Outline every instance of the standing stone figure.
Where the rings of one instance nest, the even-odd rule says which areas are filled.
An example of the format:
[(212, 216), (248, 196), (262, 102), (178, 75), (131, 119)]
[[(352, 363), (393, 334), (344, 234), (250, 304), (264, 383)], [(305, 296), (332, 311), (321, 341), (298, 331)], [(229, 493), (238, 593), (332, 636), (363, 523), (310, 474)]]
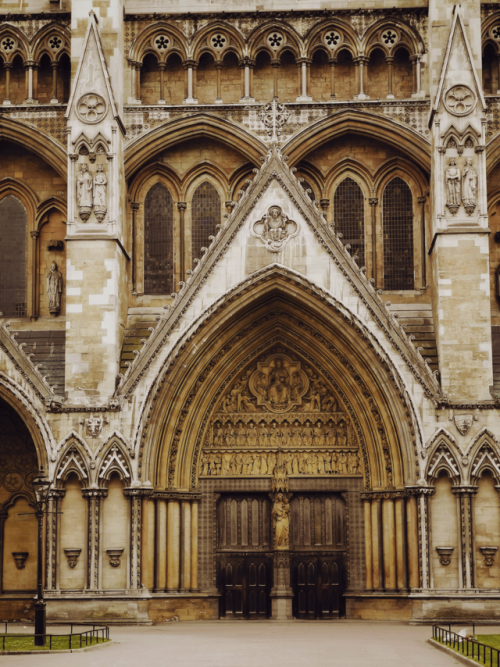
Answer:
[(290, 510), (290, 505), (281, 493), (279, 493), (274, 504), (272, 511), (272, 515), (275, 520), (275, 548), (288, 549), (289, 545)]
[(472, 163), (472, 158), (466, 158), (466, 163), (463, 172), (462, 180), (463, 184), (463, 203), (466, 211), (470, 216), (476, 207), (477, 199), (477, 188), (478, 180), (477, 173)]
[(77, 199), (80, 218), (85, 222), (89, 219), (92, 209), (93, 200), (92, 191), (93, 189), (92, 178), (87, 169), (87, 165), (82, 163), (80, 172), (77, 179)]
[(94, 212), (96, 217), (99, 222), (103, 221), (107, 211), (106, 202), (107, 180), (105, 173), (104, 173), (102, 164), (97, 164), (97, 171), (94, 177), (93, 186)]
[(52, 262), (50, 271), (47, 276), (46, 283), (49, 306), (49, 312), (53, 315), (58, 315), (60, 311), (61, 305), (62, 281), (63, 283), (62, 275), (57, 266), (56, 262)]
[(456, 161), (454, 158), (450, 158), (448, 170), (446, 170), (447, 206), (452, 213), (456, 213), (461, 203), (461, 194), (460, 171), (456, 165)]

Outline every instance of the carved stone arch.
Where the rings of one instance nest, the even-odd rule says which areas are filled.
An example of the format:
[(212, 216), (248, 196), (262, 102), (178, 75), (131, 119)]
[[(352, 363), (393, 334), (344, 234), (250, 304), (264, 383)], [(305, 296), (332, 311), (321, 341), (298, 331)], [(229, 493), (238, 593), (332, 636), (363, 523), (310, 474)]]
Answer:
[(0, 509), (7, 510), (14, 506), (19, 499), (23, 499), (27, 501), (28, 505), (34, 509), (36, 509), (35, 500), (33, 496), (23, 491), (12, 494), (10, 497), (4, 504), (0, 504)]
[(242, 127), (230, 121), (202, 111), (202, 113), (191, 116), (170, 121), (156, 128), (128, 144), (125, 153), (125, 161), (126, 179), (130, 178), (146, 163), (155, 155), (174, 145), (185, 141), (202, 137), (211, 138), (239, 151), (256, 165), (260, 164), (260, 157), (267, 153), (267, 149), (264, 143)]
[[(222, 20), (216, 20), (203, 27), (195, 33), (191, 41), (190, 48), (191, 55), (197, 62), (203, 52), (209, 52), (215, 59), (224, 57), (226, 53), (230, 51), (236, 54), (239, 59), (243, 58), (246, 54), (246, 46), (244, 37), (238, 29)], [(224, 48), (219, 51), (213, 48), (207, 41), (211, 34), (218, 32), (224, 33), (230, 37), (230, 42)]]
[(482, 42), (482, 49), (481, 53), (483, 57), (487, 46), (491, 46), (493, 48), (497, 56), (500, 52), (500, 42), (497, 41), (493, 39), (487, 35), (485, 40), (483, 41)]
[(325, 188), (325, 180), (321, 170), (316, 167), (313, 163), (303, 160), (297, 167), (296, 177), (298, 179), (302, 178), (315, 187), (315, 192), (317, 196), (312, 198), (318, 200), (324, 196)]
[(76, 431), (73, 430), (65, 436), (57, 445), (55, 448), (55, 453), (60, 460), (61, 456), (60, 452), (66, 449), (70, 446), (71, 443), (76, 443), (80, 451), (84, 453), (84, 456), (88, 457), (89, 460), (93, 460), (94, 458), (92, 451), (87, 443)]
[(484, 436), (482, 440), (479, 444), (470, 460), (471, 464), (469, 473), (470, 479), (469, 484), (475, 484), (483, 474), (485, 470), (489, 470), (495, 479), (497, 485), (500, 485), (500, 448), (498, 444), (493, 442), (488, 436)]
[(247, 188), (246, 179), (253, 180), (255, 174), (253, 173), (254, 166), (250, 163), (246, 163), (235, 169), (228, 179), (228, 190), (233, 200), (237, 199), (239, 190)]
[(0, 118), (0, 142), (3, 140), (20, 145), (36, 154), (52, 167), (65, 182), (67, 181), (67, 155), (66, 151), (61, 144), (49, 135), (34, 127), (3, 115)]
[(65, 219), (67, 212), (67, 208), (66, 201), (56, 196), (51, 196), (40, 203), (37, 208), (36, 219), (36, 224), (38, 231), (47, 222), (51, 213), (56, 211), (62, 214)]
[[(355, 58), (359, 53), (360, 40), (350, 24), (343, 20), (337, 18), (333, 21), (330, 19), (324, 20), (312, 27), (305, 37), (304, 40), (307, 46), (307, 56), (312, 57), (315, 51), (322, 47), (329, 54), (336, 56), (342, 48), (347, 48)], [(323, 33), (331, 29), (338, 32), (344, 37), (333, 49), (327, 47), (322, 38)]]
[(219, 193), (221, 201), (225, 201), (228, 195), (229, 185), (227, 174), (218, 164), (209, 160), (202, 160), (187, 171), (182, 178), (182, 189), (185, 194), (186, 199), (189, 203), (193, 193), (201, 182), (206, 180), (213, 184)]
[(424, 458), (428, 457), (429, 452), (434, 451), (436, 443), (443, 438), (450, 444), (454, 446), (460, 452), (455, 438), (448, 430), (441, 426), (429, 439), (422, 449), (422, 457)]
[(150, 188), (157, 182), (163, 182), (172, 194), (174, 201), (179, 201), (183, 195), (182, 183), (179, 174), (174, 168), (159, 161), (155, 161), (137, 173), (130, 183), (128, 191), (132, 202), (143, 203), (146, 195)]
[(358, 161), (351, 158), (345, 158), (332, 168), (325, 179), (325, 193), (332, 201), (338, 186), (344, 179), (348, 177), (353, 179), (360, 187), (366, 199), (371, 196), (373, 189), (373, 177), (368, 168)]
[(15, 48), (7, 53), (2, 50), (1, 55), (5, 62), (12, 62), (17, 55), (21, 56), (23, 63), (29, 59), (30, 49), (28, 40), (24, 33), (16, 27), (9, 23), (5, 23), (0, 26), (0, 41), (7, 37), (11, 36), (15, 43)]
[(500, 12), (496, 11), (491, 14), (483, 20), (481, 28), (481, 36), (482, 50), (483, 52), (485, 47), (488, 42), (493, 44), (498, 52), (500, 48), (500, 43), (492, 39), (490, 33), (491, 28), (497, 23), (500, 23)]
[(471, 458), (475, 456), (476, 451), (486, 442), (493, 447), (498, 449), (500, 452), (500, 441), (494, 433), (484, 426), (474, 437), (469, 444), (465, 450), (464, 455)]
[(289, 155), (289, 164), (294, 166), (308, 154), (312, 152), (327, 141), (346, 134), (353, 134), (372, 138), (386, 143), (406, 153), (419, 167), (425, 173), (430, 173), (430, 146), (429, 142), (413, 130), (404, 127), (397, 122), (360, 109), (343, 111), (335, 115), (324, 118), (312, 123), (289, 139), (282, 148), (283, 153)]
[(24, 182), (11, 177), (5, 177), (0, 180), (0, 200), (9, 195), (13, 195), (21, 201), (26, 209), (28, 214), (28, 224), (29, 230), (36, 229), (35, 222), (39, 205), (39, 198), (32, 188)]
[(488, 193), (488, 215), (492, 215), (495, 211), (496, 208), (500, 202), (500, 185)]
[[(347, 384), (338, 388), (343, 403), (361, 406), (363, 424), (360, 436), (371, 447), (369, 464), (365, 469), (365, 482), (369, 488), (404, 484), (403, 479), (417, 479), (418, 471), (416, 439), (420, 436), (408, 414), (415, 411), (410, 398), (404, 392), (402, 379), (397, 380), (398, 371), (388, 361), (379, 347), (373, 349), (367, 329), (325, 307), (325, 302), (298, 281), (290, 291), (294, 276), (268, 271), (261, 282), (255, 279), (237, 294), (227, 295), (219, 307), (211, 307), (205, 318), (176, 344), (164, 362), (160, 375), (148, 382), (150, 389), (143, 405), (137, 431), (140, 478), (150, 479), (159, 486), (194, 488), (200, 449), (211, 412), (220, 397), (220, 393), (244, 367), (246, 357), (261, 349), (266, 350), (273, 335), (281, 335), (287, 346), (299, 356), (312, 357), (308, 363), (324, 371), (333, 387), (342, 377)], [(163, 384), (179, 387), (174, 403), (171, 393), (163, 390)], [(188, 419), (191, 409), (200, 416), (195, 425)], [(208, 377), (221, 378), (218, 388), (206, 381)], [(374, 357), (362, 361), (357, 357), (366, 353)], [(367, 372), (375, 377), (363, 379)], [(394, 430), (394, 424), (399, 424), (400, 432)]]
[[(260, 51), (264, 50), (269, 53), (271, 57), (279, 58), (281, 54), (286, 50), (291, 50), (297, 58), (305, 54), (305, 47), (303, 41), (297, 31), (291, 26), (284, 22), (276, 20), (271, 20), (256, 27), (249, 36), (247, 41), (248, 47), (248, 53), (251, 58), (255, 58)], [(276, 51), (270, 48), (267, 44), (262, 42), (265, 35), (273, 30), (285, 33), (286, 37), (286, 41)]]
[(83, 486), (91, 486), (91, 478), (90, 469), (88, 465), (88, 452), (81, 445), (80, 441), (72, 436), (59, 452), (59, 462), (57, 466), (54, 481), (56, 488), (62, 488), (69, 474), (75, 473), (81, 482)]
[[(368, 28), (362, 37), (361, 42), (364, 50), (367, 54), (372, 48), (377, 47), (382, 49), (388, 54), (394, 51), (404, 43), (407, 46), (411, 56), (425, 53), (425, 45), (420, 34), (407, 23), (394, 15), (377, 21)], [(379, 36), (383, 30), (391, 28), (397, 32), (399, 37), (398, 41), (388, 47), (387, 45), (380, 41)]]
[(128, 487), (132, 482), (132, 469), (128, 454), (123, 446), (121, 441), (115, 435), (105, 448), (100, 452), (100, 463), (97, 475), (97, 482), (100, 487), (106, 486), (112, 474), (116, 472)]
[(441, 437), (435, 444), (432, 451), (429, 456), (425, 474), (425, 478), (428, 483), (432, 484), (442, 471), (444, 470), (452, 480), (454, 485), (458, 485), (461, 480), (461, 468), (455, 451), (453, 451), (445, 437)]
[(114, 430), (111, 434), (96, 450), (94, 455), (97, 460), (98, 457), (102, 458), (102, 452), (114, 444), (118, 445), (120, 449), (128, 453), (128, 455), (132, 460), (135, 456), (135, 452), (132, 445), (130, 443), (118, 430)]
[(41, 402), (28, 393), (24, 388), (0, 370), (0, 396), (20, 417), (30, 432), (37, 454), (39, 465), (51, 474), (51, 462), (55, 460), (55, 440), (51, 429), (46, 419)]
[(498, 165), (500, 161), (500, 134), (495, 134), (486, 144), (486, 156), (487, 176), (490, 177), (491, 173)]
[[(61, 53), (66, 52), (70, 57), (71, 32), (65, 27), (56, 23), (49, 23), (38, 31), (34, 37), (31, 44), (31, 57), (37, 62), (39, 62), (44, 52), (47, 52), (51, 60), (58, 59)], [(54, 58), (54, 52), (50, 52), (46, 46), (46, 39), (53, 34), (59, 36), (60, 39), (64, 40), (64, 46), (56, 52), (57, 58)]]
[(100, 132), (94, 137), (88, 137), (83, 131), (73, 142), (73, 152), (78, 155), (90, 155), (91, 161), (94, 161), (96, 156), (100, 150), (107, 155), (110, 149), (111, 141), (108, 139)]
[[(128, 55), (128, 59), (133, 62), (142, 62), (146, 50), (154, 51), (153, 47), (149, 47), (150, 42), (156, 34), (165, 33), (172, 37), (175, 43), (166, 50), (167, 57), (173, 52), (177, 52), (184, 61), (189, 56), (189, 52), (186, 48), (187, 39), (183, 33), (176, 27), (165, 21), (153, 21), (136, 36), (130, 48)], [(155, 56), (160, 57), (159, 53), (155, 51)]]
[(412, 194), (415, 200), (419, 197), (424, 195), (429, 186), (429, 182), (427, 177), (427, 173), (423, 171), (408, 160), (400, 157), (395, 157), (383, 162), (378, 168), (374, 178), (374, 186), (376, 196), (381, 197), (386, 186), (389, 181), (396, 176), (402, 178), (409, 186), (412, 191)]

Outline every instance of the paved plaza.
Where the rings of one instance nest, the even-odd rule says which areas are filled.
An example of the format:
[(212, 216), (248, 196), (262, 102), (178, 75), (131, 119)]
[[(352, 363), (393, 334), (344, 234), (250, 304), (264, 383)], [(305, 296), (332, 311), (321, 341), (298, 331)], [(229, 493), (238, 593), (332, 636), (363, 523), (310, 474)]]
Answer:
[(141, 667), (274, 667), (281, 665), (296, 667), (449, 667), (462, 664), (426, 643), (432, 629), (428, 626), (409, 626), (405, 624), (355, 621), (323, 622), (220, 622), (183, 622), (163, 624), (151, 627), (124, 627), (111, 629), (111, 637), (118, 643), (105, 648), (82, 653), (64, 654), (9, 656), (2, 657), (2, 665), (9, 667), (31, 666), (46, 667), (88, 666), (97, 667), (128, 667), (134, 665)]

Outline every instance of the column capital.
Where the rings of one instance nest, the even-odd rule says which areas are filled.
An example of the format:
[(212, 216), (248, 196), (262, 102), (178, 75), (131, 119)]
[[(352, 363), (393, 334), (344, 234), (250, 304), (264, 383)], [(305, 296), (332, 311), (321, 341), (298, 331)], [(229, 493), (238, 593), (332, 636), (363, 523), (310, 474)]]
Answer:
[(187, 208), (187, 202), (182, 201), (178, 201), (180, 202), (177, 202), (177, 207), (179, 211), (185, 211)]
[(392, 55), (389, 55), (385, 57), (385, 60), (387, 64), (393, 64), (395, 59), (396, 58)]
[(457, 486), (452, 486), (451, 490), (453, 494), (461, 496), (466, 495), (473, 495), (477, 494), (478, 490), (478, 486), (470, 485), (459, 485)]
[(427, 195), (424, 195), (419, 197), (418, 196), (417, 200), (419, 204), (425, 204), (425, 203), (427, 199)]
[(374, 197), (370, 198), (369, 197), (369, 202), (370, 206), (376, 206), (378, 203), (378, 198)]
[(405, 487), (405, 488), (409, 496), (430, 496), (434, 495), (435, 491), (435, 487), (430, 486), (416, 485), (409, 485)]
[(201, 492), (178, 491), (174, 490), (156, 490), (153, 494), (154, 499), (159, 499), (175, 501), (182, 501), (201, 502)]
[(197, 69), (198, 65), (197, 61), (193, 59), (187, 59), (182, 62), (183, 69), (193, 68), (191, 69)]
[(30, 233), (31, 238), (36, 239), (38, 239), (40, 232), (36, 230), (32, 231)]
[(135, 202), (131, 202), (130, 205), (132, 211), (136, 211), (139, 210), (140, 204), (141, 203)]
[(305, 64), (309, 66), (312, 64), (312, 59), (307, 57), (303, 57), (305, 56), (301, 57), (297, 57), (295, 61), (297, 65), (300, 65)]
[(166, 68), (166, 62), (162, 61), (158, 61), (157, 64), (159, 70), (165, 70)]
[(276, 58), (272, 58), (270, 61), (271, 67), (276, 68), (280, 66), (281, 64), (281, 63), (280, 59)]
[(151, 497), (154, 493), (154, 489), (150, 487), (128, 487), (123, 489), (123, 492), (126, 497), (135, 498)]
[(238, 63), (240, 68), (247, 67), (254, 69), (252, 68), (254, 68), (256, 64), (256, 60), (249, 57), (244, 57), (240, 59)]
[(100, 489), (86, 488), (81, 490), (82, 496), (88, 498), (106, 498), (108, 494), (108, 490), (106, 489)]
[(13, 68), (13, 64), (12, 62), (4, 61), (3, 64), (3, 68), (7, 70), (9, 70)]
[(369, 58), (367, 56), (363, 55), (360, 55), (352, 59), (355, 65), (356, 64), (357, 65), (363, 63), (367, 63), (369, 62)]
[(338, 57), (333, 55), (328, 57), (328, 62), (331, 66), (336, 64), (338, 61)]

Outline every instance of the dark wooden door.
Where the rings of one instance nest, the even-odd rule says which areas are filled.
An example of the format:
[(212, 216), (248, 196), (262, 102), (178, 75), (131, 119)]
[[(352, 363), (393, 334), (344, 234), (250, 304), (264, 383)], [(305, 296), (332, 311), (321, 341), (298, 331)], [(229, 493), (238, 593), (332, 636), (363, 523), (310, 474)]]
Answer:
[(292, 577), (292, 583), (294, 591), (294, 614), (296, 618), (306, 619), (327, 618), (339, 618), (343, 613), (342, 605), (343, 601), (342, 594), (342, 555), (331, 555), (306, 554), (295, 556), (293, 560)]
[(221, 556), (219, 562), (221, 598), (221, 607), (220, 612), (222, 617), (247, 619), (260, 618), (268, 618), (270, 613), (270, 600), (269, 596), (271, 584), (271, 559), (254, 554), (249, 555)]

